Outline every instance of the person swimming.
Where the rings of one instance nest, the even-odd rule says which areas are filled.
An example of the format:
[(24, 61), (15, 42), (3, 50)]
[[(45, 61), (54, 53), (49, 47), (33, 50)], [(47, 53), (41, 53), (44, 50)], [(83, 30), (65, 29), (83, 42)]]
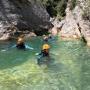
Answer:
[(49, 57), (49, 53), (50, 45), (46, 43), (44, 44), (43, 44), (41, 52), (44, 58), (45, 56)]
[[(45, 59), (45, 63), (46, 62), (50, 60), (49, 49), (50, 49), (50, 45), (46, 43), (42, 45), (42, 47), (41, 52), (37, 55), (39, 56), (37, 60), (38, 60), (38, 62), (39, 66), (41, 62), (44, 62), (43, 59), (44, 61), (44, 57)], [(46, 61), (46, 59), (47, 59), (47, 60)]]
[(24, 36), (25, 35), (21, 35), (17, 38), (17, 42), (16, 47), (19, 49), (25, 49)]
[(55, 41), (55, 36), (51, 35), (53, 34), (49, 34), (47, 35), (43, 35), (43, 41), (47, 43), (48, 42)]
[(48, 40), (48, 36), (47, 35), (43, 35), (43, 41), (47, 42)]

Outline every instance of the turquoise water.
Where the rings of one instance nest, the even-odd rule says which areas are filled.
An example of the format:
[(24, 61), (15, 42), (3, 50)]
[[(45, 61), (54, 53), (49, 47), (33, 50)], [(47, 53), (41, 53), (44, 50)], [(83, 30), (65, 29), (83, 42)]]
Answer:
[[(41, 37), (33, 38), (25, 42), (29, 45), (35, 49), (33, 50), (25, 50), (27, 51), (19, 50), (15, 49), (17, 48), (9, 49), (6, 51), (0, 51), (0, 90), (90, 90), (90, 48), (86, 47), (83, 42), (79, 41), (62, 41), (58, 39), (54, 40), (56, 41), (51, 41), (49, 42), (51, 46), (50, 52), (51, 60), (47, 63), (49, 64), (42, 64), (40, 67), (37, 63), (37, 57), (35, 54), (39, 52), (42, 44), (43, 43), (41, 38), (39, 38)], [(11, 46), (14, 45), (14, 42), (0, 42), (0, 50), (6, 49)]]

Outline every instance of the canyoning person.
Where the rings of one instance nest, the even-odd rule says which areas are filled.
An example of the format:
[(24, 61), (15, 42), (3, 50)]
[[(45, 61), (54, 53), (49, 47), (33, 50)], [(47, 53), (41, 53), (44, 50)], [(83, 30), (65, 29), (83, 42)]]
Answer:
[(50, 45), (46, 43), (42, 45), (42, 48), (40, 53), (36, 53), (36, 55), (42, 55), (42, 57), (47, 57), (48, 56), (49, 58), (49, 53)]
[(43, 35), (43, 41), (47, 42), (48, 40), (48, 36), (47, 35)]
[(50, 45), (46, 43), (44, 44), (43, 44), (41, 52), (42, 56), (45, 57), (45, 56), (49, 57), (49, 53)]
[(10, 49), (15, 48), (25, 50), (34, 50), (34, 48), (29, 46), (30, 45), (25, 44), (24, 36), (26, 35), (23, 34), (21, 35), (17, 38), (18, 37), (11, 37), (18, 41), (16, 43), (15, 45), (14, 43), (14, 45), (2, 50), (2, 51), (6, 51)]
[(43, 35), (43, 41), (46, 42), (53, 40), (54, 40), (54, 37), (50, 34), (46, 35)]
[(48, 43), (44, 43), (42, 46), (41, 51), (38, 55), (40, 57), (37, 58), (39, 66), (42, 62), (46, 62), (50, 60), (49, 49), (50, 49), (50, 45)]
[(21, 35), (17, 38), (17, 42), (16, 47), (19, 49), (25, 49), (24, 39), (24, 35), (23, 34)]

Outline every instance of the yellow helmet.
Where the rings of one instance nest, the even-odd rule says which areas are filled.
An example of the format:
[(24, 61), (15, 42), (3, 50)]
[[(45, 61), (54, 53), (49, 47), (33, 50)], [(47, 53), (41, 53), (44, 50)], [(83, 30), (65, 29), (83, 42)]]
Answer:
[(47, 44), (44, 44), (42, 48), (44, 50), (45, 49), (49, 49), (51, 47)]

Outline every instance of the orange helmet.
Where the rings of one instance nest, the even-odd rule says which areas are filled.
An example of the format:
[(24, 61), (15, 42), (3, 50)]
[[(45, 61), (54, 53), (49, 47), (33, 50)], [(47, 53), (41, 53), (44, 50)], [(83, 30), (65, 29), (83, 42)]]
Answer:
[(44, 44), (42, 48), (44, 50), (45, 49), (49, 49), (51, 47), (47, 44)]

